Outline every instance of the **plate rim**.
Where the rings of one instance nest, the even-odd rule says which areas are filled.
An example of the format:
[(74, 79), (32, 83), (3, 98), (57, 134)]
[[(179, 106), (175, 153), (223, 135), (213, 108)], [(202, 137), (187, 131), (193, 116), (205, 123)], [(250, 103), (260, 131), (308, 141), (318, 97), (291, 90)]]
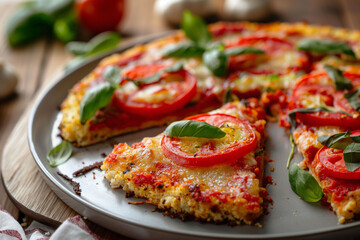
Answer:
[[(85, 68), (90, 64), (94, 64), (95, 62), (99, 62), (104, 58), (115, 53), (120, 53), (139, 44), (145, 44), (160, 38), (168, 36), (176, 31), (170, 31), (145, 37), (141, 40), (135, 40), (124, 45), (109, 52), (101, 54), (84, 62), (77, 67), (70, 71), (57, 77), (57, 79), (48, 84), (38, 95), (31, 109), (27, 126), (27, 140), (30, 151), (46, 183), (62, 201), (66, 202), (66, 205), (73, 209), (73, 207), (53, 188), (56, 188), (74, 201), (91, 210), (100, 214), (104, 214), (107, 218), (124, 223), (133, 225), (153, 231), (164, 232), (171, 234), (180, 235), (184, 237), (200, 237), (213, 238), (236, 239), (257, 239), (280, 238), (305, 237), (314, 236), (348, 230), (360, 226), (360, 221), (343, 224), (333, 227), (321, 228), (321, 230), (312, 230), (297, 232), (292, 232), (291, 234), (285, 233), (259, 234), (245, 234), (233, 233), (225, 236), (221, 234), (212, 233), (211, 234), (205, 234), (194, 231), (184, 232), (180, 232), (175, 230), (163, 229), (160, 227), (152, 227), (141, 224), (131, 220), (117, 217), (109, 211), (102, 209), (96, 205), (78, 196), (63, 184), (53, 177), (51, 173), (47, 170), (38, 155), (33, 138), (33, 127), (36, 114), (39, 109), (40, 105), (46, 96), (63, 81)], [(97, 223), (108, 229), (111, 229), (98, 222)], [(84, 215), (82, 211), (78, 212)], [(89, 217), (90, 220), (95, 221)]]

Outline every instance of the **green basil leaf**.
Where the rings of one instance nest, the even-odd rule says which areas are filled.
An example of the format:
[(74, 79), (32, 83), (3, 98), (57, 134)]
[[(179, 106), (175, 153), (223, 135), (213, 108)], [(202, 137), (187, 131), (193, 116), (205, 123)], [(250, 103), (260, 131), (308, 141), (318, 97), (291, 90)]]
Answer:
[(177, 121), (172, 123), (165, 129), (164, 133), (166, 136), (173, 137), (189, 137), (210, 138), (221, 138), (223, 137), (227, 134), (221, 130), (221, 129), (217, 127), (204, 122), (189, 120), (184, 120), (182, 121)]
[(231, 88), (228, 88), (225, 93), (224, 96), (223, 104), (224, 104), (228, 103), (232, 101), (232, 92)]
[(330, 78), (334, 81), (336, 88), (336, 90), (349, 90), (353, 88), (353, 86), (351, 82), (344, 76), (342, 71), (339, 69), (330, 65), (325, 65), (324, 67), (326, 71)]
[(345, 149), (343, 153), (343, 156), (346, 168), (347, 168), (347, 170), (352, 172), (359, 168), (360, 166), (360, 143), (350, 143)]
[(300, 41), (299, 41), (296, 47), (300, 50), (318, 53), (327, 54), (337, 54), (342, 53), (352, 57), (356, 58), (356, 56), (354, 52), (350, 46), (347, 43), (343, 42), (329, 40), (323, 39), (304, 39)]
[(72, 151), (72, 145), (68, 142), (63, 140), (60, 144), (55, 147), (51, 149), (47, 155), (47, 158), (49, 162), (51, 167), (55, 167), (65, 162), (71, 157)]
[(262, 54), (266, 53), (262, 50), (257, 48), (245, 47), (236, 47), (232, 48), (229, 48), (225, 50), (225, 54), (229, 56), (239, 55), (244, 54)]
[(90, 56), (101, 53), (106, 52), (115, 48), (121, 40), (121, 38), (118, 33), (112, 32), (104, 32), (99, 34), (93, 38), (88, 42), (89, 47), (89, 51), (86, 54), (86, 56)]
[(205, 49), (201, 47), (192, 42), (181, 42), (183, 43), (173, 44), (168, 46), (164, 48), (162, 52), (163, 56), (171, 57), (184, 58), (201, 56), (204, 53)]
[(106, 32), (99, 34), (93, 38), (88, 42), (79, 42), (77, 41), (68, 43), (65, 48), (70, 52), (76, 56), (90, 56), (111, 50), (115, 48), (121, 40), (120, 36), (116, 33), (112, 32)]
[(121, 82), (121, 71), (119, 67), (114, 65), (109, 65), (111, 66), (108, 66), (104, 69), (103, 76), (107, 82), (109, 82), (111, 84), (116, 86), (117, 85)]
[(50, 0), (52, 1), (46, 0), (35, 0), (37, 1), (33, 1), (34, 5), (34, 8), (38, 9), (46, 13), (55, 17), (56, 17), (59, 15), (61, 15), (68, 11), (72, 10), (73, 6), (74, 0)]
[(28, 4), (19, 8), (12, 16), (8, 22), (6, 32), (9, 44), (14, 47), (23, 45), (27, 44), (51, 31), (52, 23), (52, 17), (38, 9), (34, 8), (34, 4)]
[(81, 102), (80, 107), (80, 122), (83, 124), (92, 117), (94, 116), (97, 111), (98, 110), (108, 105), (111, 100), (111, 99), (116, 88), (108, 82), (106, 82), (98, 85), (94, 87), (89, 89), (84, 96)]
[(345, 149), (349, 144), (353, 142), (352, 138), (350, 137), (351, 133), (348, 131), (346, 132), (340, 133), (329, 136), (327, 135), (322, 135), (317, 138), (318, 141), (323, 145), (331, 148), (340, 149)]
[(203, 55), (203, 61), (204, 63), (211, 72), (216, 76), (225, 76), (227, 72), (228, 66), (228, 57), (225, 53), (224, 51), (217, 49), (211, 49), (213, 50), (206, 51)]
[(320, 201), (323, 195), (322, 189), (321, 188), (318, 183), (312, 175), (301, 168), (296, 164), (294, 164), (290, 167), (289, 172), (289, 180), (292, 190), (300, 197), (304, 200), (310, 202), (316, 202)]
[(352, 107), (357, 111), (359, 111), (360, 109), (360, 90), (359, 88), (351, 92), (344, 94), (344, 96)]
[(207, 24), (199, 17), (193, 14), (188, 10), (184, 10), (183, 17), (181, 25), (182, 30), (183, 30), (188, 38), (193, 41), (198, 45), (204, 48), (205, 48), (206, 44), (210, 42), (212, 38), (212, 36), (208, 29)]
[(71, 11), (61, 16), (55, 20), (53, 28), (54, 34), (56, 38), (65, 43), (69, 42), (75, 39), (77, 35), (77, 22), (74, 11)]
[(87, 60), (88, 59), (84, 56), (78, 56), (72, 59), (66, 64), (65, 68), (65, 72), (68, 72), (76, 68)]
[(286, 167), (288, 170), (291, 161), (294, 155), (295, 149), (295, 144), (292, 134), (290, 134), (289, 138), (291, 146), (291, 150), (288, 158)]
[(352, 115), (348, 113), (341, 110), (335, 110), (328, 107), (322, 106), (318, 107), (312, 108), (305, 108), (295, 109), (289, 112), (288, 115), (289, 122), (291, 127), (291, 131), (295, 128), (296, 124), (296, 113), (307, 113), (322, 112), (341, 113), (351, 116)]
[(148, 84), (153, 83), (159, 81), (159, 80), (164, 72), (176, 72), (182, 69), (183, 67), (183, 63), (179, 62), (171, 66), (160, 70), (155, 74), (153, 75), (140, 80), (135, 80), (128, 78), (125, 79), (131, 81), (137, 86), (141, 86), (141, 84)]

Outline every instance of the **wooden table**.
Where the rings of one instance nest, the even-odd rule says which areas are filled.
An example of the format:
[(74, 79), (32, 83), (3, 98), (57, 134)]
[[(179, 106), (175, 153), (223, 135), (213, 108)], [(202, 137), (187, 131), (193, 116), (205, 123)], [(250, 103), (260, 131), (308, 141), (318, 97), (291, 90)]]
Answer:
[[(6, 22), (18, 3), (4, 1), (0, 0), (0, 6), (2, 10), (0, 17), (0, 59), (11, 63), (17, 70), (19, 77), (19, 83), (16, 94), (4, 100), (0, 100), (0, 158), (2, 155), (3, 147), (8, 141), (11, 131), (22, 114), (29, 106), (41, 87), (47, 84), (53, 80), (55, 75), (61, 74), (64, 65), (71, 57), (64, 49), (63, 44), (49, 39), (42, 39), (28, 46), (16, 49), (11, 49), (6, 42), (5, 33)], [(356, 0), (272, 0), (273, 14), (268, 20), (271, 21), (286, 21), (290, 22), (299, 21), (306, 21), (312, 24), (325, 24), (352, 29), (360, 29), (360, 3)], [(132, 0), (128, 2), (128, 9), (126, 17), (121, 28), (121, 32), (124, 37), (124, 42), (129, 41), (135, 37), (148, 34), (158, 33), (172, 29), (165, 22), (153, 13), (153, 0)], [(8, 198), (1, 182), (0, 187), (0, 204), (16, 218), (19, 218), (19, 211)], [(95, 232), (107, 239), (114, 238), (119, 236), (94, 225), (91, 225)], [(33, 212), (30, 217), (47, 222), (45, 219)], [(221, 6), (222, 0), (214, 0), (217, 5)], [(22, 206), (17, 206), (23, 209)]]

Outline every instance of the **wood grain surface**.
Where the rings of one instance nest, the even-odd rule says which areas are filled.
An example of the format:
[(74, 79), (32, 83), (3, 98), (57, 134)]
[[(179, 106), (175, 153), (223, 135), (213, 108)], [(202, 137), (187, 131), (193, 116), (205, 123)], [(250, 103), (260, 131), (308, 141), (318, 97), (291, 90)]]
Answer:
[[(11, 63), (17, 70), (19, 77), (19, 83), (16, 94), (0, 102), (0, 149), (2, 178), (11, 199), (15, 203), (16, 208), (6, 195), (3, 187), (0, 183), (0, 204), (17, 219), (19, 215), (19, 210), (33, 218), (51, 225), (58, 225), (68, 217), (76, 215), (75, 211), (66, 206), (49, 188), (43, 180), (30, 153), (27, 142), (27, 131), (28, 113), (34, 99), (41, 89), (62, 73), (63, 66), (71, 57), (64, 49), (64, 45), (50, 39), (42, 39), (28, 46), (17, 49), (10, 49), (5, 40), (5, 25), (11, 13), (18, 3), (10, 2), (0, 2), (0, 6), (3, 14), (0, 14), (0, 59)], [(273, 14), (267, 21), (306, 21), (312, 24), (325, 24), (353, 29), (360, 29), (360, 5), (358, 0), (272, 0)], [(171, 29), (168, 25), (153, 13), (153, 0), (127, 0), (128, 6), (127, 15), (122, 25), (121, 31), (125, 41), (135, 41), (136, 36), (161, 32)], [(98, 226), (90, 223), (90, 227), (98, 234), (105, 239), (126, 239), (126, 237), (117, 235)], [(214, 1), (220, 6), (222, 1)]]

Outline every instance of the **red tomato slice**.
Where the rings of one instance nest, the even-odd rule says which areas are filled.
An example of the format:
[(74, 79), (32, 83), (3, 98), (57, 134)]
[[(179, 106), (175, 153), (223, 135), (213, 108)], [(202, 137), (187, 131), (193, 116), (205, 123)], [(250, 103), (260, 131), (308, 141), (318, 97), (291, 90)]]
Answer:
[[(316, 156), (316, 159), (321, 163), (324, 168), (323, 173), (329, 176), (342, 179), (345, 179), (360, 180), (360, 168), (357, 169), (353, 172), (347, 170), (345, 164), (343, 157), (343, 150), (328, 148), (330, 147), (323, 146), (318, 152)], [(356, 136), (360, 135), (360, 130), (357, 130), (352, 132), (352, 136)]]
[(220, 23), (213, 26), (211, 26), (210, 29), (211, 34), (215, 37), (220, 37), (226, 34), (233, 33), (239, 33), (243, 31), (244, 30), (244, 26), (242, 24), (236, 23)]
[(148, 65), (140, 65), (133, 68), (129, 70), (122, 74), (123, 78), (129, 78), (136, 81), (140, 81), (146, 78), (154, 75), (160, 70), (165, 68), (169, 66), (170, 65), (162, 64), (152, 64)]
[[(219, 127), (228, 134), (223, 139), (205, 139), (199, 138), (195, 139), (191, 138), (172, 138), (165, 136), (162, 138), (161, 145), (165, 155), (177, 164), (182, 166), (191, 167), (207, 167), (222, 164), (229, 164), (234, 163), (242, 157), (255, 150), (257, 143), (256, 134), (248, 122), (226, 114), (200, 114), (186, 119), (191, 120), (206, 122), (212, 125)], [(235, 131), (241, 131), (241, 138), (233, 137), (235, 135)], [(222, 146), (219, 148), (216, 146)]]
[(229, 64), (229, 71), (247, 71), (255, 73), (270, 74), (283, 74), (291, 72), (303, 70), (308, 71), (310, 66), (308, 56), (304, 53), (297, 50), (291, 42), (279, 38), (267, 36), (253, 36), (251, 37), (240, 38), (237, 42), (227, 45), (226, 48), (239, 47), (251, 47), (258, 48), (266, 52), (266, 54), (244, 54), (230, 57)]
[[(301, 79), (298, 82), (295, 86), (288, 106), (289, 111), (294, 109), (314, 107), (325, 105), (351, 114), (353, 116), (349, 116), (343, 113), (331, 113), (327, 112), (307, 113), (297, 113), (296, 116), (297, 120), (298, 120), (306, 125), (315, 126), (324, 126), (324, 125), (344, 127), (351, 130), (360, 128), (360, 117), (356, 110), (352, 108), (348, 102), (344, 97), (345, 91), (336, 91), (335, 85), (325, 72), (318, 73), (314, 73), (306, 75)], [(348, 78), (352, 82), (354, 86), (360, 86), (360, 74), (344, 73), (344, 76)]]
[(138, 88), (136, 88), (133, 84), (128, 82), (132, 88), (127, 89), (125, 84), (121, 89), (115, 91), (115, 94), (113, 98), (113, 104), (123, 111), (142, 116), (155, 116), (165, 114), (176, 111), (184, 106), (193, 99), (197, 91), (197, 84), (195, 76), (183, 69), (177, 72), (171, 73), (163, 73), (159, 81), (155, 83), (144, 85)]

